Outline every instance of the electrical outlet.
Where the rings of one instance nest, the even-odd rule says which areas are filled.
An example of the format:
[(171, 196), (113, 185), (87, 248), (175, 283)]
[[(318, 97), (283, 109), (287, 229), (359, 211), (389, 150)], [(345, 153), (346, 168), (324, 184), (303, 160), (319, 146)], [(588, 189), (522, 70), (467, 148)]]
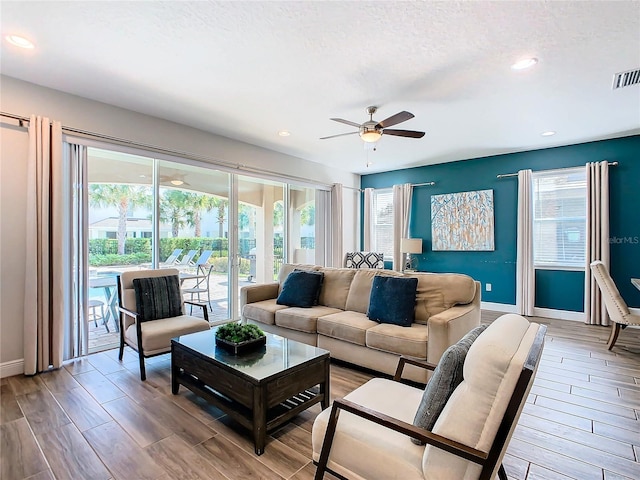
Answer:
[(491, 292), (492, 290), (492, 284), (490, 283), (486, 283), (485, 285), (485, 289), (487, 292)]

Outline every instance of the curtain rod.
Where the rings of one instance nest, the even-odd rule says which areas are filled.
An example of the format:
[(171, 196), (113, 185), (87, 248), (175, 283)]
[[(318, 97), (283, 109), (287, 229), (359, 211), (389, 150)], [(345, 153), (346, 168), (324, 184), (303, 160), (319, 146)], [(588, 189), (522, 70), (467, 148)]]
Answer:
[[(435, 182), (431, 181), (433, 182), (428, 182), (415, 184), (411, 184), (412, 187), (428, 186), (432, 186), (436, 184), (436, 182)], [(359, 189), (352, 187), (342, 187), (345, 188), (350, 188), (362, 192), (365, 190), (363, 189)], [(388, 187), (383, 187), (386, 188), (390, 188)]]
[[(146, 149), (155, 152), (184, 158), (193, 160), (202, 161), (206, 163), (243, 171), (255, 173), (260, 173), (278, 177), (283, 179), (303, 182), (330, 188), (332, 185), (312, 180), (307, 178), (283, 174), (264, 169), (231, 162), (180, 151), (172, 150), (147, 144), (140, 143), (120, 138), (73, 128), (71, 127), (62, 126), (63, 132), (101, 140), (106, 140), (123, 145)], [(31, 118), (4, 112), (0, 112), (0, 116), (10, 118), (18, 121), (20, 127), (25, 127), (24, 122), (29, 123)]]
[[(496, 177), (500, 179), (502, 178), (511, 177), (517, 177), (518, 175), (518, 173), (511, 173), (509, 174), (498, 174)], [(618, 166), (618, 162), (616, 161), (612, 162), (608, 162), (608, 165), (611, 166)], [(566, 167), (569, 168), (576, 168), (574, 167)]]

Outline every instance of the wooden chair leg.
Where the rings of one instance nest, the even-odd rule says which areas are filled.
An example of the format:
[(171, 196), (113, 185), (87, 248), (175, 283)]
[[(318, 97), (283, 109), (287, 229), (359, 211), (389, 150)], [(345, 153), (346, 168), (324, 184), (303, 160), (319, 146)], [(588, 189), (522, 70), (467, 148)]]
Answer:
[(498, 473), (499, 480), (508, 480), (503, 464), (501, 464), (499, 468)]
[(621, 329), (621, 324), (615, 322), (612, 326), (611, 333), (608, 342), (608, 350), (612, 349), (617, 339)]
[(124, 345), (124, 342), (121, 335), (120, 345), (119, 350), (119, 357), (118, 355), (119, 361), (121, 361), (123, 360)]
[(146, 372), (144, 360), (144, 357), (142, 353), (139, 353), (139, 360), (140, 370), (141, 380), (144, 381), (146, 380)]

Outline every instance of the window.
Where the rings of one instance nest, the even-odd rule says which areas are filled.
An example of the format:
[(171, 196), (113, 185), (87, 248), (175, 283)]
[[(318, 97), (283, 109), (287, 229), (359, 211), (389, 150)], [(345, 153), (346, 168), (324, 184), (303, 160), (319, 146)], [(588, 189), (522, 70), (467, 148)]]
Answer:
[(555, 268), (584, 268), (585, 260), (586, 212), (586, 172), (584, 166), (566, 169), (534, 172), (532, 176), (533, 182), (533, 235), (534, 265), (538, 267)]
[(393, 256), (393, 219), (394, 215), (393, 202), (393, 189), (381, 189), (373, 191), (373, 209), (374, 213), (373, 218), (374, 223), (373, 227), (372, 250), (376, 252), (383, 252), (385, 260), (392, 260)]

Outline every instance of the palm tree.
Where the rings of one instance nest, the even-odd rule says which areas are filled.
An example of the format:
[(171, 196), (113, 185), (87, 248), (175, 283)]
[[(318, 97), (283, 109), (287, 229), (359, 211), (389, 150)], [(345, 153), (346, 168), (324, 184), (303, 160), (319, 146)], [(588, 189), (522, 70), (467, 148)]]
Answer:
[(193, 221), (194, 231), (195, 237), (201, 237), (201, 227), (202, 217), (201, 213), (203, 209), (206, 213), (210, 211), (217, 206), (217, 197), (212, 196), (208, 195), (193, 194)]
[(118, 255), (124, 255), (125, 251), (126, 229), (127, 211), (136, 207), (150, 204), (150, 197), (146, 187), (127, 185), (101, 184), (92, 184), (89, 188), (89, 202), (91, 206), (102, 208), (116, 206), (118, 210), (118, 227), (117, 231)]
[(212, 202), (215, 208), (217, 208), (217, 221), (219, 225), (219, 233), (218, 237), (223, 239), (224, 233), (223, 225), (226, 217), (226, 212), (228, 205), (228, 201), (226, 198), (218, 197), (214, 197)]
[(160, 221), (171, 223), (172, 229), (172, 237), (178, 237), (180, 229), (189, 224), (193, 224), (194, 216), (192, 207), (193, 203), (192, 194), (180, 190), (168, 189), (163, 192), (160, 199)]
[(304, 225), (310, 225), (310, 226), (315, 224), (315, 204), (309, 203), (301, 209), (301, 224)]

